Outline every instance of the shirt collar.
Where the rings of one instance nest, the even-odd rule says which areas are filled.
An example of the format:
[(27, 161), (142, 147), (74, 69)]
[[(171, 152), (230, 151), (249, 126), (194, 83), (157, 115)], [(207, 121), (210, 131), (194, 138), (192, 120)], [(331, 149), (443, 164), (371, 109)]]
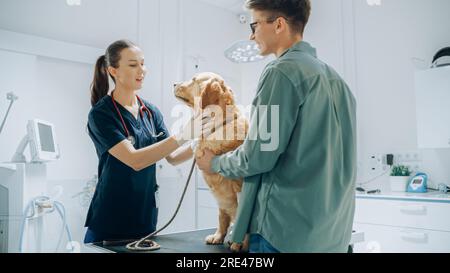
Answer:
[(308, 54), (316, 58), (317, 58), (317, 53), (315, 48), (311, 46), (308, 42), (303, 41), (299, 41), (301, 42), (296, 43), (290, 48), (286, 50), (283, 54), (281, 54), (279, 58), (283, 57), (285, 55), (289, 52), (300, 51)]

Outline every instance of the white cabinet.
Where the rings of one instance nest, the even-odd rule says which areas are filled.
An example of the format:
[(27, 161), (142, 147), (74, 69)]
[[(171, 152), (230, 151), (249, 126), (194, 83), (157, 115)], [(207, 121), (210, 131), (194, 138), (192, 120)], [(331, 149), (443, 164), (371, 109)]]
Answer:
[(446, 200), (432, 199), (397, 198), (373, 197), (374, 198), (357, 197), (356, 201), (356, 205), (354, 229), (365, 233), (365, 243), (355, 245), (355, 252), (404, 252), (408, 253), (415, 252), (450, 252), (450, 212), (450, 198)]
[(445, 66), (416, 72), (415, 77), (416, 103), (417, 115), (418, 143), (419, 148), (450, 148), (450, 126), (447, 125), (450, 123), (450, 66)]
[(198, 181), (197, 188), (197, 213), (198, 211), (197, 220), (197, 229), (216, 228), (218, 225), (218, 220), (219, 210), (217, 202), (215, 198), (212, 194), (209, 188), (204, 181), (202, 176), (199, 171), (199, 176), (197, 177)]
[(359, 231), (364, 232), (365, 238), (365, 242), (355, 245), (354, 253), (365, 253), (367, 252), (374, 253), (446, 253), (450, 252), (450, 232), (444, 232), (421, 229), (417, 229), (379, 225), (369, 224), (355, 224), (355, 228)]

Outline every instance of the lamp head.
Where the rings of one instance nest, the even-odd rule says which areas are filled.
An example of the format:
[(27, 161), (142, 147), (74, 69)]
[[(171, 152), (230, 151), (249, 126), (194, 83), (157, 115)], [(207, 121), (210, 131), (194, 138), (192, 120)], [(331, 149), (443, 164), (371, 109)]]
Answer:
[(18, 95), (17, 97), (14, 93), (10, 92), (8, 93), (7, 94), (7, 100), (13, 101), (18, 100)]

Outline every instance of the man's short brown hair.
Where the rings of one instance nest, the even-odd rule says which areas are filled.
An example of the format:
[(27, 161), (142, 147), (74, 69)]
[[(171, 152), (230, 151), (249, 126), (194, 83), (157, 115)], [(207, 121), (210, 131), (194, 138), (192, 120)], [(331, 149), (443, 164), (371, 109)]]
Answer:
[(308, 22), (311, 11), (311, 5), (310, 0), (247, 0), (246, 5), (248, 9), (267, 12), (271, 13), (270, 19), (274, 20), (279, 17), (283, 17), (288, 20), (288, 22), (292, 29), (297, 33), (303, 34), (305, 27)]

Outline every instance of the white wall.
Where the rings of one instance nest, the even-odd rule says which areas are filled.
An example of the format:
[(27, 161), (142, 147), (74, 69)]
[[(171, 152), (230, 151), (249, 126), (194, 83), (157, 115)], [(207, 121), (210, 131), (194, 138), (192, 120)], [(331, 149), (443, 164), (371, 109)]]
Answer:
[[(14, 91), (20, 98), (14, 105), (4, 131), (0, 137), (0, 161), (9, 161), (26, 129), (26, 120), (36, 117), (55, 123), (62, 155), (61, 159), (48, 165), (49, 187), (62, 186), (64, 191), (59, 200), (65, 203), (74, 240), (81, 241), (84, 235), (84, 223), (87, 207), (82, 207), (76, 194), (82, 191), (86, 183), (97, 171), (97, 159), (94, 148), (85, 130), (90, 98), (89, 87), (92, 79), (95, 57), (101, 54), (109, 43), (118, 39), (127, 38), (137, 42), (144, 51), (149, 72), (144, 89), (140, 92), (143, 97), (159, 106), (166, 118), (166, 123), (170, 128), (175, 119), (171, 114), (173, 106), (178, 103), (172, 95), (173, 83), (188, 79), (200, 71), (214, 71), (223, 75), (238, 97), (241, 96), (241, 72), (239, 66), (226, 60), (223, 53), (226, 47), (239, 38), (239, 23), (235, 14), (194, 0), (146, 1), (84, 1), (80, 7), (69, 8), (64, 5), (64, 1), (1, 1), (0, 17), (0, 112), (2, 118), (6, 107), (6, 92)], [(164, 161), (159, 164), (158, 177), (161, 188), (160, 226), (166, 222), (174, 211), (184, 185), (190, 162), (175, 168), (170, 166)], [(165, 232), (196, 229), (196, 178), (191, 184), (180, 212), (173, 224)], [(52, 239), (58, 234), (60, 223), (56, 217), (51, 217), (47, 219), (49, 228), (46, 235), (49, 239), (43, 249), (50, 251), (56, 243)], [(86, 60), (70, 53), (79, 45), (88, 45), (82, 50), (87, 50), (91, 57)], [(12, 19), (11, 13), (20, 14), (19, 18)], [(47, 48), (54, 48), (59, 54), (53, 54)], [(79, 23), (74, 23), (75, 18), (85, 18)], [(10, 34), (15, 37), (12, 42), (3, 40), (9, 39)], [(194, 68), (198, 56), (198, 68)], [(110, 22), (105, 25), (98, 22)], [(29, 41), (25, 46), (22, 41)]]
[[(364, 180), (374, 175), (367, 171), (367, 159), (371, 153), (391, 153), (417, 151), (417, 142), (414, 85), (414, 71), (421, 69), (430, 65), (432, 56), (441, 48), (450, 45), (450, 37), (448, 33), (450, 2), (445, 0), (433, 0), (425, 2), (418, 0), (400, 0), (382, 1), (382, 5), (378, 7), (370, 7), (363, 1), (353, 0), (354, 4), (358, 101), (358, 125), (360, 129), (360, 151), (362, 167), (365, 172), (360, 179)], [(421, 150), (423, 157), (422, 170), (428, 173), (434, 181), (450, 183), (450, 150)], [(368, 187), (376, 187), (387, 182), (387, 178), (383, 178)], [(426, 62), (413, 61), (413, 58), (422, 59)]]
[[(241, 25), (233, 13), (193, 0), (164, 0), (142, 1), (100, 0), (84, 1), (81, 7), (68, 8), (63, 1), (0, 0), (0, 29), (47, 38), (47, 42), (63, 47), (73, 45), (87, 45), (90, 52), (100, 52), (115, 39), (126, 38), (136, 41), (144, 50), (149, 73), (141, 95), (162, 109), (169, 127), (176, 120), (171, 115), (172, 107), (177, 103), (172, 94), (172, 83), (188, 79), (197, 71), (214, 71), (223, 75), (236, 94), (238, 103), (249, 104), (253, 98), (258, 79), (264, 66), (270, 59), (259, 63), (238, 65), (225, 60), (223, 50), (234, 41), (249, 38), (249, 24)], [(450, 44), (446, 26), (450, 24), (447, 14), (450, 4), (448, 0), (433, 0), (425, 2), (418, 0), (385, 0), (380, 7), (369, 7), (364, 0), (313, 0), (313, 14), (304, 38), (317, 48), (320, 58), (333, 66), (350, 84), (358, 100), (359, 150), (359, 182), (371, 178), (374, 174), (368, 171), (368, 155), (375, 153), (394, 153), (416, 150), (413, 72), (424, 65), (410, 60), (414, 57), (430, 61), (431, 56), (440, 48)], [(73, 57), (31, 55), (0, 48), (0, 117), (4, 115), (7, 105), (5, 94), (13, 90), (20, 98), (13, 107), (4, 131), (0, 136), (0, 161), (8, 161), (25, 132), (26, 120), (35, 117), (46, 119), (56, 124), (62, 155), (61, 160), (49, 164), (50, 187), (61, 184), (65, 189), (61, 199), (67, 207), (72, 231), (76, 240), (82, 240), (85, 211), (73, 195), (81, 191), (87, 180), (96, 172), (97, 160), (93, 146), (84, 129), (89, 108), (89, 85), (92, 78), (94, 58), (90, 61), (81, 61)], [(159, 225), (164, 224), (174, 210), (182, 189), (190, 163), (174, 168), (162, 161), (158, 174), (161, 187), (161, 211)], [(422, 168), (438, 181), (450, 182), (450, 150), (423, 150)], [(168, 232), (195, 228), (197, 193), (192, 183), (180, 214)], [(374, 189), (387, 181), (384, 177), (367, 186)], [(68, 45), (61, 45), (57, 41), (66, 41)]]

